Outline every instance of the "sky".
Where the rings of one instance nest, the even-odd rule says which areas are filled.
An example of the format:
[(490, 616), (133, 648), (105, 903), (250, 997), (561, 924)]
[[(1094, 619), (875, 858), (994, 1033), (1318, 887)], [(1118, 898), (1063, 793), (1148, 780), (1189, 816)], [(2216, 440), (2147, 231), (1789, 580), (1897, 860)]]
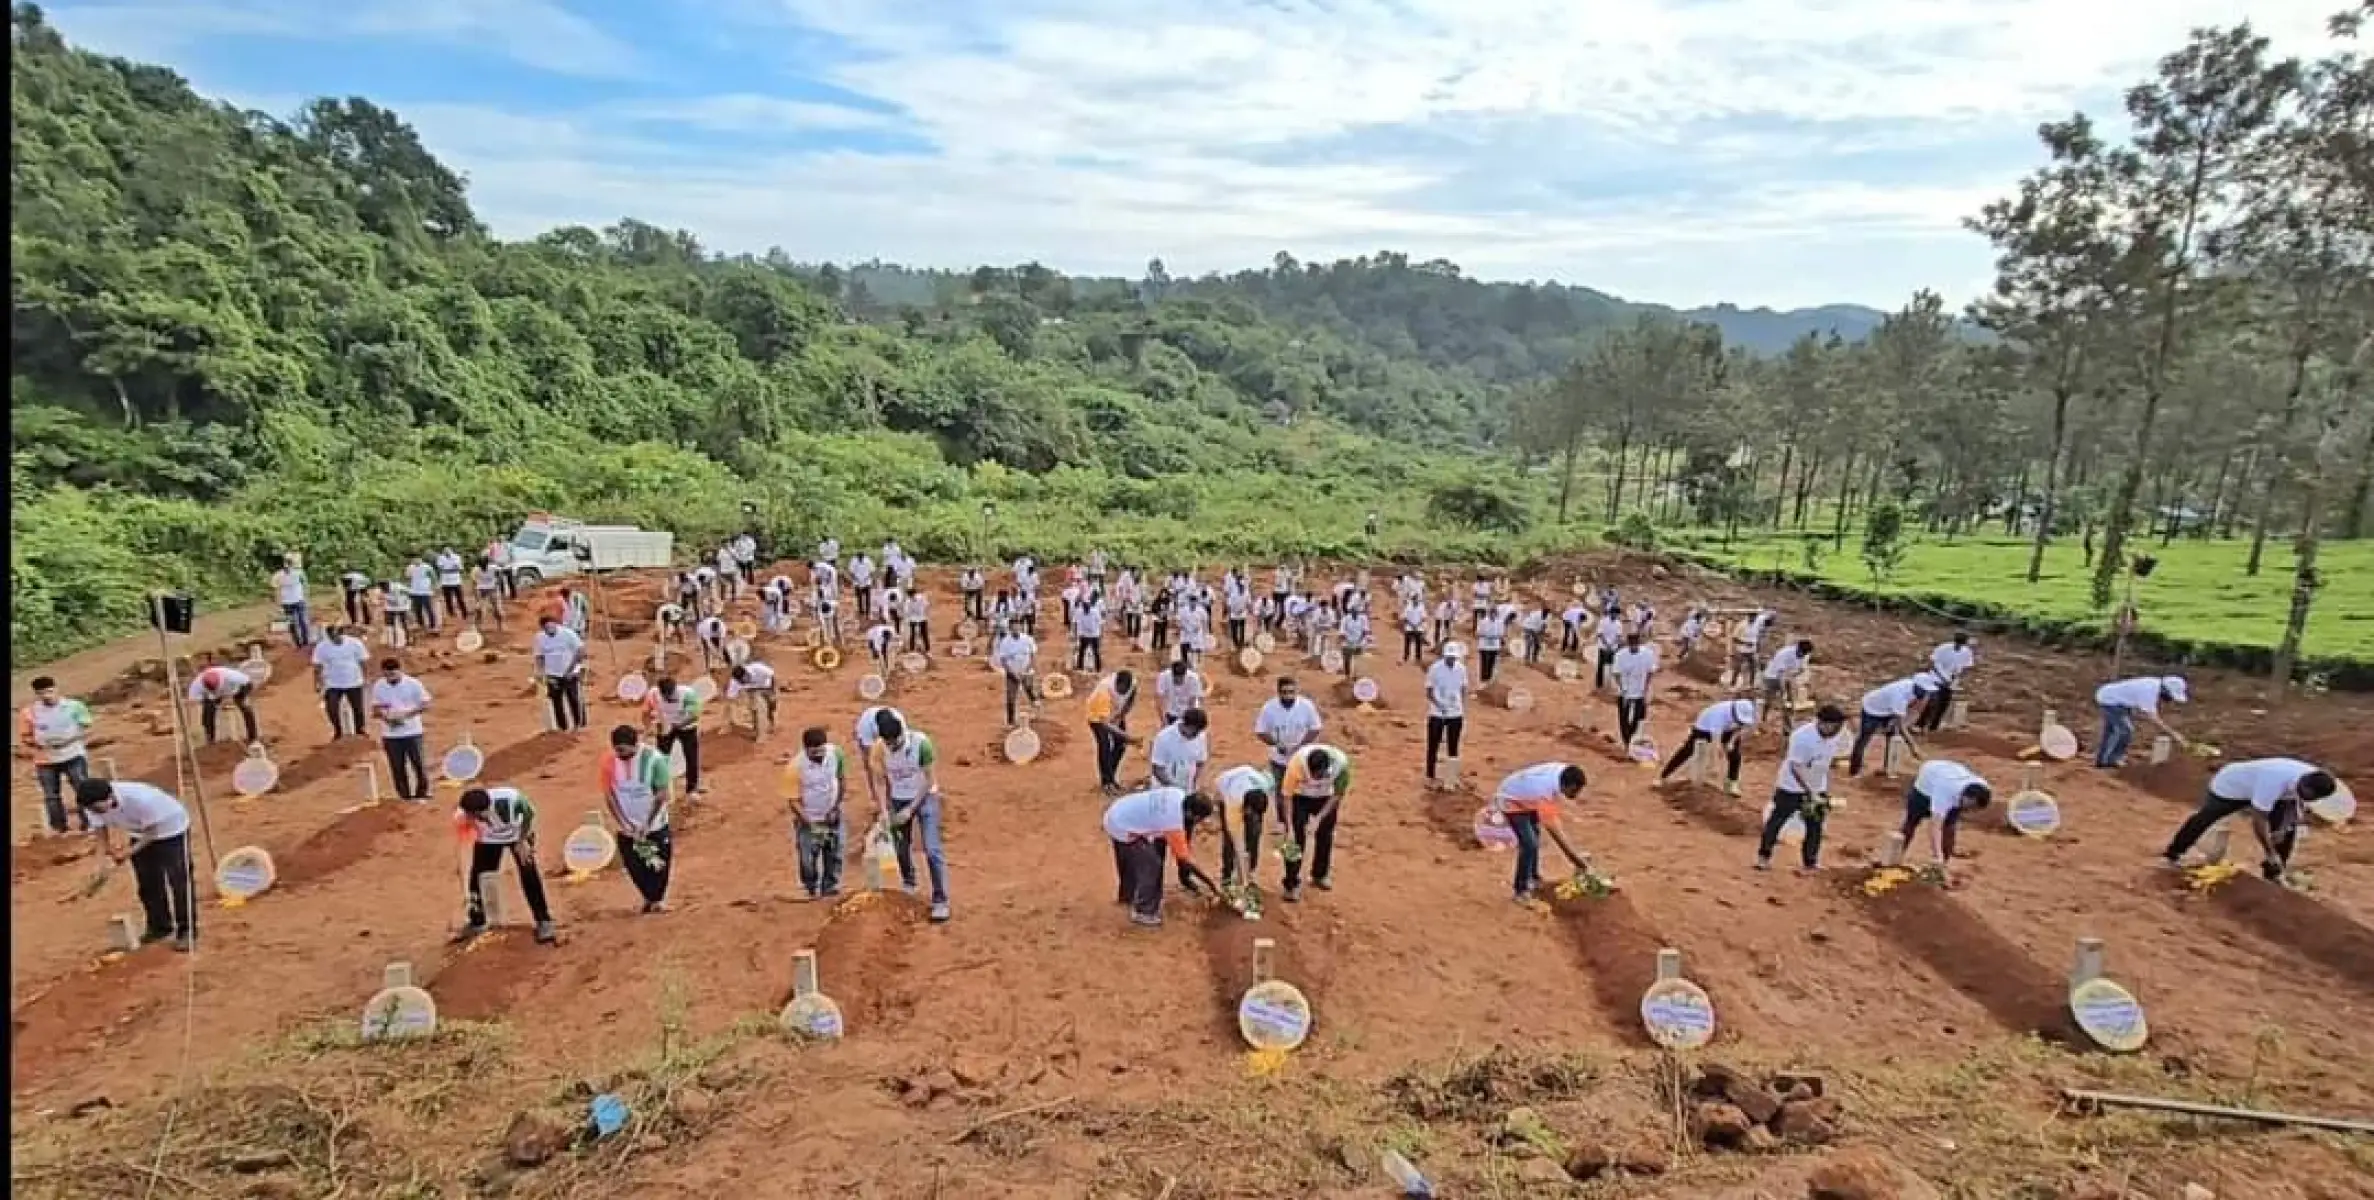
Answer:
[(2288, 53), (2316, 53), (2333, 0), (706, 0), (67, 0), (44, 8), (75, 44), (177, 69), (205, 94), (282, 116), (318, 95), (358, 95), (399, 111), (443, 160), (466, 174), (478, 215), (505, 238), (629, 217), (694, 232), (712, 250), (950, 267), (1035, 260), (1072, 273), (1136, 276), (1157, 256), (1175, 276), (1264, 265), (1279, 251), (1322, 260), (1388, 249), (1453, 261), (1481, 278), (1558, 280), (1673, 306), (1859, 303), (1892, 310), (1924, 286), (1959, 304), (1986, 290), (1990, 249), (1960, 224), (2040, 162), (2035, 126), (2081, 108), (2102, 116), (2194, 27), (2250, 19)]

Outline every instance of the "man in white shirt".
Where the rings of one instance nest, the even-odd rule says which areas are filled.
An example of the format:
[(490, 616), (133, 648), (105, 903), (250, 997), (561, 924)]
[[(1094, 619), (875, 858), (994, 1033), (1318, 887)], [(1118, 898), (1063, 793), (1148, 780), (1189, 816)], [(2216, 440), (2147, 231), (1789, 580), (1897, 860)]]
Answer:
[(445, 614), (459, 620), (469, 616), (463, 592), (464, 572), (464, 559), (448, 545), (437, 554), (435, 561), (440, 597), (443, 603)]
[(1867, 747), (1874, 737), (1901, 738), (1917, 759), (1921, 754), (1909, 731), (1917, 707), (1935, 691), (1936, 681), (1926, 671), (1889, 683), (1865, 693), (1862, 699), (1857, 732), (1849, 756), (1848, 774), (1851, 778), (1862, 773)]
[(1289, 676), (1282, 676), (1276, 681), (1274, 698), (1266, 702), (1257, 715), (1254, 727), (1256, 737), (1270, 748), (1269, 765), (1274, 779), (1282, 781), (1291, 754), (1324, 729), (1324, 721), (1315, 703), (1301, 695), (1296, 680)]
[(1198, 790), (1201, 769), (1210, 757), (1206, 732), (1208, 719), (1203, 709), (1196, 706), (1157, 732), (1149, 748), (1149, 766), (1154, 785), (1172, 787), (1192, 792)]
[(400, 659), (389, 657), (381, 660), (381, 678), (370, 688), (370, 709), (382, 724), (382, 745), (389, 767), (391, 781), (398, 798), (416, 802), (429, 800), (431, 784), (425, 765), (425, 727), (423, 715), (433, 699), (423, 684), (403, 671)]
[(855, 612), (861, 617), (873, 614), (875, 564), (862, 550), (853, 558), (848, 567), (848, 577), (853, 589), (855, 602)]
[(272, 581), (276, 601), (283, 612), (293, 644), (301, 649), (313, 641), (313, 629), (309, 617), (308, 582), (298, 554), (290, 553), (285, 556), (283, 566), (273, 574)]
[(1809, 873), (1819, 870), (1819, 855), (1829, 803), (1829, 773), (1843, 734), (1846, 715), (1837, 705), (1823, 705), (1814, 720), (1799, 726), (1790, 737), (1776, 779), (1771, 805), (1760, 837), (1755, 869), (1767, 870), (1783, 829), (1792, 817), (1801, 818), (1805, 829), (1801, 850), (1802, 871)]
[(1762, 714), (1767, 717), (1778, 717), (1784, 728), (1791, 711), (1791, 696), (1794, 685), (1807, 668), (1814, 650), (1814, 643), (1809, 639), (1802, 638), (1792, 644), (1785, 646), (1768, 661), (1762, 672)]
[[(752, 659), (733, 666), (730, 675), (725, 698), (730, 702), (746, 696), (754, 717), (763, 711), (764, 729), (772, 731), (777, 711), (777, 678), (774, 669), (767, 663)], [(762, 725), (754, 718), (752, 733), (755, 741), (761, 736)]]
[(1426, 643), (1427, 610), (1423, 602), (1415, 597), (1406, 599), (1400, 611), (1402, 646), (1400, 661), (1404, 664), (1414, 663), (1422, 660)]
[(415, 556), (405, 568), (405, 586), (414, 620), (421, 622), (428, 631), (435, 632), (443, 626), (435, 601), (435, 573), (427, 562)]
[[(89, 776), (86, 739), (95, 719), (83, 701), (63, 697), (54, 678), (44, 675), (29, 681), (36, 700), (20, 712), (20, 742), (34, 758), (38, 785), (43, 796), (46, 830), (53, 836), (65, 834), (69, 815), (64, 800), (64, 784), (71, 783), (78, 789)], [(89, 816), (77, 803), (72, 816), (82, 831), (91, 828)]]
[(1746, 731), (1759, 725), (1757, 702), (1745, 699), (1726, 699), (1706, 706), (1695, 719), (1686, 741), (1669, 759), (1660, 774), (1660, 783), (1670, 780), (1693, 757), (1701, 743), (1713, 741), (1720, 743), (1726, 758), (1726, 792), (1734, 797), (1740, 794), (1739, 780), (1742, 764), (1742, 745)]
[[(190, 815), (178, 799), (156, 787), (139, 782), (86, 779), (76, 786), (76, 800), (89, 825), (97, 827), (102, 852), (113, 862), (130, 861), (146, 920), (143, 943), (171, 938), (175, 950), (187, 953), (193, 945), (195, 909), (191, 887), (187, 838)], [(120, 851), (113, 844), (113, 832), (122, 830), (128, 844)]]
[(1043, 703), (1035, 671), (1036, 644), (1033, 638), (1010, 625), (1000, 629), (992, 650), (992, 663), (1004, 673), (1004, 696), (1006, 723), (1009, 728), (1018, 724), (1017, 700), (1026, 695), (1035, 708)]
[(907, 595), (903, 604), (907, 633), (906, 649), (912, 652), (930, 654), (932, 649), (929, 628), (929, 603), (927, 595), (918, 588)]
[(1967, 631), (1956, 631), (1951, 640), (1933, 647), (1930, 672), (1938, 681), (1937, 690), (1924, 709), (1915, 727), (1923, 733), (1938, 730), (1956, 695), (1957, 689), (1975, 663), (1975, 653), (1970, 644), (1971, 636)]
[(1924, 763), (1908, 789), (1900, 839), (1909, 852), (1914, 834), (1924, 821), (1935, 818), (1932, 828), (1932, 855), (1940, 871), (1947, 870), (1954, 851), (1960, 815), (1964, 810), (1985, 808), (1991, 803), (1992, 791), (1984, 779), (1964, 765), (1947, 759), (1934, 759)]
[(532, 646), (550, 709), (553, 728), (562, 731), (577, 731), (585, 728), (587, 722), (582, 691), (582, 676), (586, 648), (583, 639), (548, 612), (540, 618), (539, 629)]
[(1113, 845), (1120, 902), (1132, 905), (1132, 922), (1143, 927), (1160, 927), (1166, 858), (1175, 858), (1183, 885), (1192, 888), (1199, 883), (1217, 895), (1221, 889), (1192, 859), (1190, 850), (1193, 827), (1214, 813), (1210, 799), (1182, 788), (1158, 785), (1118, 798), (1105, 810), (1102, 825)]
[(1651, 679), (1660, 666), (1657, 651), (1644, 643), (1643, 635), (1636, 630), (1626, 635), (1624, 648), (1616, 654), (1611, 665), (1618, 687), (1617, 714), (1621, 744), (1628, 749), (1645, 725)]
[(1446, 641), (1439, 646), (1437, 660), (1429, 666), (1425, 678), (1428, 711), (1425, 760), (1425, 777), (1430, 787), (1437, 782), (1438, 754), (1447, 748), (1449, 760), (1458, 761), (1464, 726), (1464, 705), (1470, 678), (1464, 665), (1465, 646), (1457, 641)]
[(2270, 881), (2281, 881), (2295, 849), (2305, 807), (2334, 794), (2338, 785), (2330, 772), (2298, 759), (2267, 758), (2230, 763), (2213, 775), (2201, 807), (2185, 821), (2162, 853), (2165, 865), (2179, 867), (2182, 857), (2213, 825), (2239, 812), (2249, 811), (2252, 830), (2263, 854), (2262, 875)]
[(1485, 610), (1476, 617), (1476, 632), (1482, 682), (1488, 685), (1493, 679), (1498, 661), (1503, 651), (1507, 622), (1496, 612)]
[(1071, 627), (1075, 638), (1074, 671), (1102, 671), (1101, 638), (1106, 617), (1104, 597), (1099, 589), (1091, 588), (1076, 606), (1071, 621)]
[(214, 666), (201, 670), (192, 681), (186, 697), (201, 704), (201, 726), (207, 744), (211, 745), (217, 738), (217, 718), (221, 704), (227, 701), (239, 710), (246, 744), (253, 745), (260, 740), (256, 714), (252, 704), (254, 686), (252, 677), (232, 667)]
[(962, 601), (962, 612), (965, 619), (978, 621), (986, 618), (984, 589), (986, 585), (982, 571), (976, 566), (968, 566), (961, 574), (959, 584)]
[(1760, 641), (1776, 614), (1770, 609), (1760, 609), (1746, 620), (1735, 625), (1731, 640), (1731, 667), (1729, 673), (1733, 686), (1744, 689), (1750, 681), (1758, 677)]
[(945, 923), (951, 916), (942, 833), (944, 798), (937, 775), (936, 748), (930, 736), (892, 716), (879, 720), (880, 739), (874, 752), (880, 757), (886, 799), (883, 819), (891, 833), (904, 887), (911, 893), (917, 885), (911, 850), (919, 827), (931, 888), (930, 921)]
[(1258, 876), (1260, 840), (1275, 780), (1269, 772), (1253, 765), (1237, 765), (1221, 773), (1215, 783), (1220, 799), (1221, 826), (1223, 837), (1223, 882), (1251, 881)]
[(1612, 670), (1615, 657), (1622, 647), (1624, 635), (1623, 623), (1615, 611), (1611, 610), (1600, 618), (1595, 627), (1596, 654), (1593, 690), (1600, 691), (1606, 689), (1608, 676)]
[(878, 620), (866, 630), (865, 640), (876, 674), (880, 675), (886, 682), (893, 677), (891, 661), (892, 646), (896, 635), (894, 628), (886, 621)]
[(2134, 717), (2139, 712), (2182, 747), (2187, 740), (2159, 715), (2159, 705), (2163, 699), (2185, 704), (2189, 699), (2189, 687), (2184, 677), (2170, 675), (2138, 677), (2102, 685), (2094, 694), (2102, 715), (2102, 730), (2095, 760), (2095, 767), (2107, 770), (2121, 766), (2134, 737)]
[(818, 725), (802, 732), (802, 749), (783, 773), (783, 791), (794, 818), (795, 843), (798, 851), (798, 871), (804, 892), (812, 900), (841, 894), (842, 832), (846, 823), (844, 804), (846, 778), (845, 757), (839, 747), (831, 744), (826, 729)]
[(488, 931), (483, 887), (488, 876), (499, 874), (506, 857), (513, 862), (534, 923), (534, 939), (541, 944), (555, 944), (557, 938), (536, 856), (536, 809), (520, 788), (471, 786), (460, 795), (455, 815), (456, 831), (472, 843), (467, 886), (467, 924), (454, 940), (458, 943), (470, 941)]
[(1521, 769), (1505, 778), (1496, 790), (1491, 806), (1504, 817), (1518, 842), (1513, 883), (1513, 898), (1521, 903), (1532, 899), (1540, 883), (1540, 842), (1546, 833), (1560, 849), (1579, 875), (1589, 869), (1589, 858), (1572, 846), (1560, 828), (1561, 803), (1578, 798), (1587, 781), (1581, 767), (1563, 762), (1547, 762)]
[(1186, 658), (1182, 657), (1171, 661), (1167, 668), (1156, 676), (1156, 689), (1158, 706), (1166, 723), (1178, 720), (1186, 711), (1200, 706), (1205, 695), (1205, 682), (1198, 672), (1192, 671)]

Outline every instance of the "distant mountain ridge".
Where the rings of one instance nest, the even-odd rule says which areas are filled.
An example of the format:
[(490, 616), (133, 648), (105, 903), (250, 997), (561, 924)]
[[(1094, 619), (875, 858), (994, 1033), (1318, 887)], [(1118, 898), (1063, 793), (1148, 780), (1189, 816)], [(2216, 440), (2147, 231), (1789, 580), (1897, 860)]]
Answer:
[[(1744, 309), (1728, 303), (1679, 311), (1678, 315), (1690, 321), (1712, 325), (1721, 330), (1726, 344), (1744, 347), (1760, 354), (1779, 354), (1807, 334), (1823, 337), (1833, 334), (1848, 342), (1860, 341), (1875, 331), (1888, 314), (1865, 306), (1850, 304), (1833, 304), (1781, 311), (1765, 307)], [(1661, 306), (1636, 304), (1637, 308), (1656, 309)]]

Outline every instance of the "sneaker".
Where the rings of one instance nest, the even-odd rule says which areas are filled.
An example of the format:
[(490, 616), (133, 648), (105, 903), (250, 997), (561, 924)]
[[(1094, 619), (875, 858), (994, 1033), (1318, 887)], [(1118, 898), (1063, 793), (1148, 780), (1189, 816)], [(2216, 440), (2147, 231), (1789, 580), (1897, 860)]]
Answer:
[(1312, 879), (1312, 885), (1322, 891), (1332, 891), (1332, 885), (1330, 880), (1322, 877)]
[(1731, 781), (1726, 784), (1725, 788), (1726, 794), (1732, 797), (1738, 797), (1742, 795), (1742, 790), (1739, 784), (1735, 781)]
[(1822, 869), (1818, 864), (1814, 865), (1802, 865), (1797, 869), (1797, 873), (1802, 876), (1811, 876), (1819, 874)]
[(144, 930), (140, 937), (140, 944), (145, 945), (160, 941), (166, 940), (174, 936), (172, 930)]
[(2155, 863), (2163, 868), (2171, 870), (2179, 870), (2183, 869), (2180, 859), (2166, 856), (2155, 856)]
[(666, 901), (646, 901), (641, 908), (641, 912), (646, 915), (663, 913), (667, 911)]
[(534, 940), (540, 944), (550, 945), (557, 943), (557, 935), (554, 924), (550, 921), (537, 922), (534, 928)]
[(1282, 892), (1283, 899), (1291, 903), (1298, 903), (1301, 896), (1301, 888), (1299, 884), (1285, 886)]
[(186, 934), (174, 936), (171, 947), (178, 953), (188, 953), (193, 949), (194, 943), (193, 936)]
[(933, 903), (930, 908), (929, 919), (934, 923), (945, 923), (951, 919), (951, 907), (948, 901), (942, 900)]
[(824, 889), (821, 894), (824, 898), (837, 898), (843, 894), (843, 888), (837, 883)]
[(1759, 871), (1768, 871), (1770, 868), (1770, 862), (1769, 858), (1759, 857), (1754, 864), (1753, 869)]
[(1164, 923), (1161, 916), (1133, 912), (1130, 918), (1133, 924), (1148, 928), (1158, 928)]
[(481, 922), (473, 922), (466, 925), (452, 937), (452, 944), (461, 944), (466, 943), (487, 932), (488, 926)]

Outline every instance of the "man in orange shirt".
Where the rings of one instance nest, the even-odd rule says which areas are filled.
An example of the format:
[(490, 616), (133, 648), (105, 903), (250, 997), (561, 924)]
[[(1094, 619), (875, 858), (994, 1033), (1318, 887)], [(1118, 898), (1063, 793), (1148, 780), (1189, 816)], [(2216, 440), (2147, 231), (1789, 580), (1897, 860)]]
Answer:
[(1096, 743), (1099, 786), (1110, 796), (1121, 792), (1117, 773), (1129, 745), (1136, 741), (1126, 731), (1127, 721), (1137, 696), (1134, 674), (1127, 669), (1099, 681), (1085, 702), (1085, 715)]
[(1182, 884), (1191, 890), (1199, 883), (1217, 896), (1220, 886), (1191, 859), (1191, 833), (1194, 826), (1214, 813), (1212, 802), (1204, 795), (1173, 787), (1152, 787), (1117, 799), (1107, 808), (1102, 824), (1113, 844), (1118, 881), (1118, 899), (1132, 906), (1131, 922), (1142, 927), (1160, 927), (1166, 857), (1175, 857)]
[(1571, 847), (1558, 823), (1561, 802), (1578, 797), (1586, 783), (1585, 773), (1579, 766), (1561, 762), (1547, 762), (1521, 769), (1507, 777), (1496, 791), (1492, 806), (1505, 817), (1518, 842), (1513, 885), (1514, 899), (1521, 903), (1530, 899), (1540, 884), (1540, 841), (1546, 832), (1579, 873), (1588, 869), (1589, 858)]

